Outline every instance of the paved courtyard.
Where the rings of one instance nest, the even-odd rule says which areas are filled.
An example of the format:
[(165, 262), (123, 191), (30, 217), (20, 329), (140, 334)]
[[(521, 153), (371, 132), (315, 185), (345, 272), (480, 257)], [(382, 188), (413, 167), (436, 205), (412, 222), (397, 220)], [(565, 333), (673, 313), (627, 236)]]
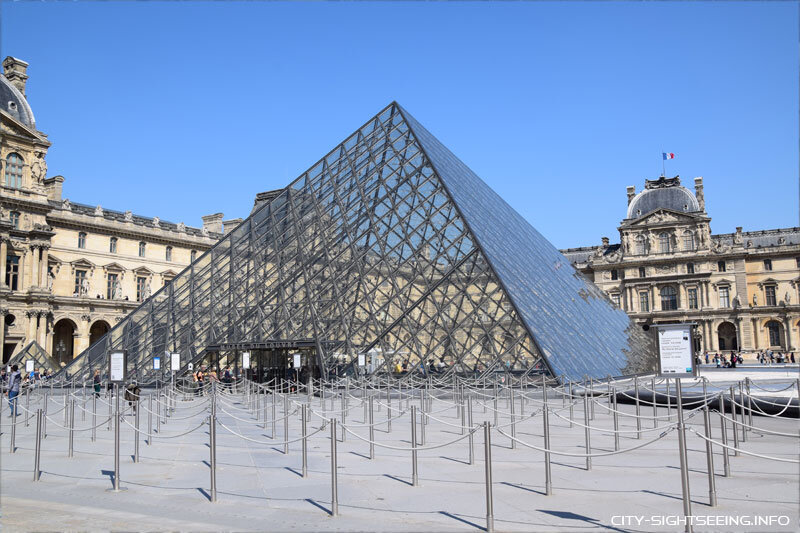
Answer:
[[(176, 408), (150, 444), (141, 437), (139, 462), (134, 464), (134, 416), (127, 414), (121, 432), (121, 492), (108, 492), (113, 485), (114, 430), (108, 430), (106, 397), (97, 401), (96, 441), (91, 441), (92, 402), (76, 391), (74, 457), (68, 457), (68, 430), (64, 428), (63, 393), (51, 393), (46, 438), (42, 440), (40, 481), (34, 483), (35, 416), (26, 428), (23, 416), (17, 420), (15, 453), (11, 454), (8, 410), (3, 403), (1, 490), (2, 526), (7, 531), (57, 530), (196, 531), (474, 531), (486, 528), (486, 506), (483, 427), (474, 432), (474, 464), (469, 465), (469, 439), (462, 435), (461, 418), (450, 390), (434, 391), (418, 461), (418, 486), (412, 486), (410, 407), (421, 405), (417, 397), (402, 401), (397, 393), (392, 399), (392, 430), (388, 432), (386, 395), (374, 398), (375, 459), (369, 460), (369, 433), (359, 389), (352, 389), (345, 422), (353, 433), (337, 444), (338, 478), (338, 516), (331, 516), (331, 455), (330, 424), (321, 430), (321, 417), (312, 414), (308, 432), (308, 477), (302, 478), (300, 405), (308, 400), (307, 395), (289, 395), (288, 454), (283, 454), (283, 397), (277, 397), (275, 431), (272, 435), (272, 395), (259, 395), (258, 404), (244, 395), (220, 395), (217, 400), (217, 502), (210, 502), (209, 399), (177, 396)], [(524, 445), (543, 446), (542, 393), (532, 389), (515, 395), (516, 444), (496, 430), (491, 431), (494, 521), (496, 531), (679, 531), (682, 526), (658, 524), (657, 520), (675, 520), (683, 516), (677, 432), (673, 429), (675, 409), (658, 408), (657, 431), (651, 418), (643, 418), (641, 439), (637, 439), (633, 405), (619, 403), (619, 447), (622, 451), (658, 439), (636, 450), (592, 458), (591, 471), (586, 471), (582, 398), (576, 399), (572, 410), (575, 423), (571, 429), (569, 403), (554, 395), (548, 399), (551, 449), (576, 456), (552, 455), (552, 495), (545, 496), (544, 453)], [(693, 515), (784, 517), (788, 525), (696, 527), (696, 531), (796, 531), (798, 527), (798, 464), (744, 455), (730, 457), (731, 477), (723, 477), (722, 448), (714, 447), (718, 505), (710, 508), (707, 473), (702, 410), (686, 410), (689, 472)], [(798, 419), (753, 416), (753, 426), (795, 437), (749, 431), (739, 447), (749, 452), (792, 461), (798, 461)], [(601, 397), (595, 402), (590, 445), (594, 454), (614, 452), (613, 420), (607, 398)], [(473, 423), (494, 422), (492, 389), (473, 392)], [(315, 396), (309, 405), (315, 413), (341, 418), (342, 400), (338, 397), (323, 401)], [(499, 430), (511, 434), (509, 401), (504, 395), (497, 403)], [(158, 413), (155, 397), (150, 405), (146, 388), (140, 421), (142, 431), (148, 432), (148, 406)], [(720, 416), (712, 412), (712, 438), (720, 441)], [(790, 389), (770, 401), (783, 402), (797, 390)], [(641, 416), (652, 417), (652, 407), (642, 403)], [(36, 409), (38, 396), (33, 395), (28, 409)], [(733, 431), (728, 424), (729, 445), (733, 447)], [(635, 515), (651, 522), (630, 522)]]

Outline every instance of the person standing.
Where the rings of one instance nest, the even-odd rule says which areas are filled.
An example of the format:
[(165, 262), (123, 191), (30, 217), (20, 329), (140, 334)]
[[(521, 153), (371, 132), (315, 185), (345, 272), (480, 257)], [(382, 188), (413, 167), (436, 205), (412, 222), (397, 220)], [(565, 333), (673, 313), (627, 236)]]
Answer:
[(101, 384), (100, 370), (96, 369), (93, 378), (94, 396), (100, 398)]
[(21, 374), (18, 365), (13, 365), (9, 380), (8, 396), (10, 409), (11, 413), (10, 416), (13, 417), (18, 415), (18, 411), (17, 398), (19, 394), (21, 385)]

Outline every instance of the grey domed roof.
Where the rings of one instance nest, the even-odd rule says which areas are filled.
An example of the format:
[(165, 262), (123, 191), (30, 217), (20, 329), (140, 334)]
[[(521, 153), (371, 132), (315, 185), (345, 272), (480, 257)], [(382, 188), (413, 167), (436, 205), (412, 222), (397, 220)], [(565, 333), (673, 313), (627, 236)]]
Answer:
[(35, 129), (35, 120), (32, 110), (27, 101), (20, 91), (15, 87), (2, 75), (0, 75), (0, 107), (22, 123), (27, 126)]
[(652, 182), (648, 181), (645, 189), (636, 195), (629, 204), (626, 218), (631, 219), (640, 217), (663, 208), (681, 212), (700, 212), (701, 210), (694, 194), (680, 184), (678, 177), (667, 180), (662, 179)]

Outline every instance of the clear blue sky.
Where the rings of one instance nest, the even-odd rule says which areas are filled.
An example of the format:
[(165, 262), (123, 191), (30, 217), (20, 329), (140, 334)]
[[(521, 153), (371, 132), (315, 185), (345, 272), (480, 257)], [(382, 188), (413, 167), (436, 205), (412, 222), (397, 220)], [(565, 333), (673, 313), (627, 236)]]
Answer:
[(29, 61), (28, 95), (40, 129), (50, 135), (49, 174), (66, 176), (64, 196), (76, 201), (199, 226), (201, 215), (222, 211), (229, 218), (248, 215), (256, 192), (283, 187), (389, 102), (397, 100), (559, 248), (598, 244), (602, 235), (618, 241), (617, 226), (626, 213), (626, 185), (643, 186), (643, 180), (660, 175), (662, 149), (678, 155), (666, 165), (668, 175), (679, 174), (689, 188), (697, 175), (705, 178), (707, 206), (714, 233), (798, 226), (798, 6), (797, 2), (489, 3), (164, 3), (146, 2), (2, 3), (2, 53)]

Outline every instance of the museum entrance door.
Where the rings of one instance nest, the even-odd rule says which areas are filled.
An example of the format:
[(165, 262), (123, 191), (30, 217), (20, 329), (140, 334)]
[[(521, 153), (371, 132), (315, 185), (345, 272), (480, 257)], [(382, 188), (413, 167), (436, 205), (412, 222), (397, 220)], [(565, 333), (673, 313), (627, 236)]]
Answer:
[(207, 348), (208, 358), (206, 363), (219, 368), (221, 373), (226, 366), (230, 366), (234, 376), (241, 376), (258, 383), (273, 384), (281, 390), (287, 390), (299, 381), (305, 385), (309, 377), (320, 378), (320, 369), (316, 347), (316, 343), (312, 340), (289, 341), (277, 340), (259, 342), (212, 345)]

